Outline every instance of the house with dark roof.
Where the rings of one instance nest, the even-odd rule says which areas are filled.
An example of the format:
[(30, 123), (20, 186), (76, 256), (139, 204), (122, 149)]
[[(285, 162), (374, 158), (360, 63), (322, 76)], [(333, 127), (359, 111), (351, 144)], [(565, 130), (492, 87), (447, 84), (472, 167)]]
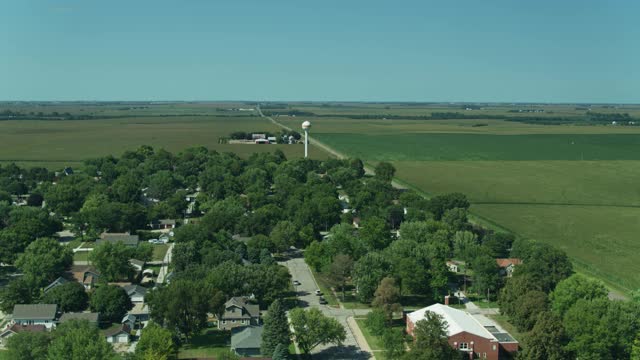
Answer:
[(43, 289), (44, 293), (46, 293), (51, 290), (57, 287), (69, 282), (70, 281), (62, 277), (59, 277)]
[(260, 319), (260, 314), (259, 305), (248, 303), (246, 299), (241, 297), (233, 297), (226, 302), (224, 312), (218, 320), (218, 328), (222, 330), (229, 330), (233, 328), (254, 325), (259, 325)]
[(5, 347), (8, 339), (12, 336), (18, 333), (26, 331), (27, 332), (41, 332), (46, 331), (47, 328), (43, 325), (25, 325), (13, 324), (0, 332), (0, 347)]
[(58, 322), (62, 323), (73, 320), (85, 320), (92, 324), (97, 326), (99, 322), (99, 313), (91, 312), (83, 312), (81, 313), (63, 313)]
[(21, 325), (42, 325), (49, 329), (55, 326), (55, 321), (57, 314), (57, 304), (15, 304), (13, 311), (13, 323)]
[(127, 313), (123, 318), (121, 322), (122, 324), (126, 324), (130, 329), (135, 329), (136, 325), (138, 320), (136, 316), (130, 313)]
[(143, 287), (139, 285), (135, 285), (131, 284), (132, 285), (127, 285), (123, 287), (127, 294), (130, 298), (132, 303), (140, 303), (144, 302), (144, 298), (147, 292), (147, 288)]
[(176, 227), (176, 223), (177, 223), (175, 219), (162, 219), (153, 221), (149, 224), (152, 230), (166, 230), (173, 229)]
[(89, 290), (94, 287), (98, 282), (100, 278), (100, 274), (91, 266), (85, 265), (73, 265), (70, 270), (66, 274), (66, 276), (84, 285), (85, 289)]
[(127, 344), (130, 342), (131, 330), (128, 325), (122, 324), (117, 326), (104, 330), (103, 333), (108, 343), (117, 343), (121, 344), (123, 343)]
[(100, 245), (101, 243), (110, 242), (112, 243), (121, 242), (125, 245), (131, 247), (137, 247), (139, 242), (139, 235), (131, 235), (127, 232), (128, 233), (102, 233), (99, 239), (96, 240), (96, 246)]
[(247, 326), (249, 327), (237, 328), (232, 329), (231, 340), (231, 350), (235, 352), (237, 355), (246, 357), (257, 356), (261, 354), (260, 350), (262, 337), (263, 327), (261, 326)]

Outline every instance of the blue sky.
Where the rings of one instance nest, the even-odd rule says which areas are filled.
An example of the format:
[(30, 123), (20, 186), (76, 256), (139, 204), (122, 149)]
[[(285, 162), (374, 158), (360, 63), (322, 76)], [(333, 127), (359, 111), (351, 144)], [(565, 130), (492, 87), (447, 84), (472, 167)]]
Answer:
[(186, 0), (178, 1), (116, 0), (0, 0), (0, 100), (215, 100), (488, 101), (597, 102), (640, 103), (640, 1), (542, 0), (370, 1)]

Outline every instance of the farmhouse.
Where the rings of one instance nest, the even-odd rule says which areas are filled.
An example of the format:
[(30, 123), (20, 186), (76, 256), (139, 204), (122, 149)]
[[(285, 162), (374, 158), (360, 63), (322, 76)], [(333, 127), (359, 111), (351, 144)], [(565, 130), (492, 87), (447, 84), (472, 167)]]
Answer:
[(448, 306), (440, 304), (435, 304), (408, 314), (406, 320), (406, 329), (407, 333), (413, 336), (413, 330), (417, 322), (425, 318), (426, 312), (430, 312), (440, 315), (448, 325), (447, 330), (448, 342), (454, 348), (469, 355), (469, 358), (477, 358), (495, 360), (506, 358), (508, 353), (515, 353), (518, 349), (518, 342), (513, 339), (508, 333), (500, 332), (496, 327), (488, 326), (483, 326), (475, 317), (464, 311), (452, 308)]
[(259, 325), (259, 305), (247, 303), (246, 299), (239, 297), (233, 297), (225, 303), (225, 310), (218, 322), (218, 328), (222, 330), (228, 330), (237, 327), (253, 325)]
[(18, 304), (14, 306), (13, 313), (13, 323), (24, 326), (29, 325), (42, 325), (49, 329), (55, 326), (55, 321), (57, 313), (57, 304)]
[(237, 328), (232, 330), (231, 341), (231, 350), (235, 352), (237, 355), (246, 357), (257, 356), (261, 354), (260, 351), (262, 335), (263, 330), (262, 326), (249, 326), (241, 329)]
[(96, 240), (96, 247), (102, 243), (107, 242), (115, 243), (119, 241), (123, 242), (126, 245), (130, 247), (137, 247), (138, 243), (139, 243), (139, 239), (138, 235), (131, 235), (128, 233), (103, 233), (100, 235), (100, 239)]
[(501, 269), (500, 271), (503, 276), (511, 277), (512, 276), (516, 266), (522, 264), (522, 260), (517, 258), (497, 258), (496, 261), (498, 265)]

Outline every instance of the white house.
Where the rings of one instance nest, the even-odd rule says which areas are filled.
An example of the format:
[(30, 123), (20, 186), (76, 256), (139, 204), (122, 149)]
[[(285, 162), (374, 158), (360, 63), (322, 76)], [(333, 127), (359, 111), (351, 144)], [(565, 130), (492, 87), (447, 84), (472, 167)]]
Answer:
[(21, 325), (44, 325), (48, 330), (55, 326), (55, 322), (57, 311), (57, 304), (18, 304), (14, 306), (13, 315), (13, 323)]
[(146, 295), (147, 289), (141, 286), (137, 285), (126, 285), (128, 286), (124, 286), (124, 288), (130, 298), (132, 303), (140, 303), (144, 302), (144, 296)]

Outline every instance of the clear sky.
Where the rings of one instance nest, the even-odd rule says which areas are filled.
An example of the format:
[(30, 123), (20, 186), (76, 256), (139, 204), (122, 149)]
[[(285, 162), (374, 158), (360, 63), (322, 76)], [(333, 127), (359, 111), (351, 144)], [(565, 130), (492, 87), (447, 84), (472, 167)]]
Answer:
[(173, 0), (0, 0), (0, 100), (303, 100), (396, 101), (589, 102), (640, 103), (640, 1), (632, 0), (507, 0), (395, 1), (357, 0), (286, 1), (272, 0)]

